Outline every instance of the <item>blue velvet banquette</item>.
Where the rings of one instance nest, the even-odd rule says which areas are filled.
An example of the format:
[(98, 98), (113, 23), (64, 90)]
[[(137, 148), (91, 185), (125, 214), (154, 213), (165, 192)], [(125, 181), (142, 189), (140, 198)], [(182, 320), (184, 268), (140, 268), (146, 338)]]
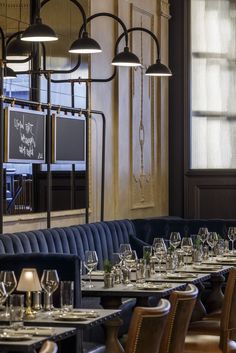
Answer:
[[(58, 269), (61, 279), (68, 280), (76, 280), (77, 296), (75, 299), (76, 306), (80, 306), (81, 295), (80, 288), (80, 264), (77, 258), (84, 259), (84, 254), (86, 250), (96, 250), (98, 257), (98, 269), (102, 269), (104, 260), (110, 259), (113, 253), (119, 251), (119, 245), (122, 243), (131, 243), (132, 248), (137, 250), (138, 255), (142, 256), (142, 246), (147, 243), (152, 244), (153, 238), (157, 236), (162, 236), (168, 239), (171, 231), (178, 231), (183, 235), (197, 234), (199, 227), (207, 226), (210, 231), (215, 231), (225, 238), (228, 226), (236, 226), (236, 220), (224, 220), (220, 219), (202, 220), (188, 220), (176, 217), (159, 217), (153, 218), (129, 220), (127, 219), (93, 223), (66, 227), (38, 230), (8, 234), (0, 234), (0, 270), (9, 269), (14, 269), (17, 273), (23, 267), (35, 265), (41, 272), (43, 268), (53, 267)], [(124, 315), (130, 317), (133, 304), (128, 309)], [(101, 338), (100, 332), (96, 336)], [(90, 351), (95, 353), (96, 349)], [(126, 320), (127, 325), (130, 320)]]

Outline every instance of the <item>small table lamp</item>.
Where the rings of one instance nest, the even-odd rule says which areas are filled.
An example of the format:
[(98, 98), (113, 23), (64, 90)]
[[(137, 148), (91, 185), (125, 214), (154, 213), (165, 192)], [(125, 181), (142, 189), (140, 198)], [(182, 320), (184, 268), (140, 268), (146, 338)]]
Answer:
[(31, 303), (31, 292), (37, 291), (41, 291), (41, 287), (38, 276), (37, 271), (35, 268), (26, 268), (22, 270), (18, 284), (17, 289), (19, 291), (27, 292), (26, 293), (26, 307), (25, 316), (27, 319), (31, 319), (35, 318), (35, 314), (32, 310)]

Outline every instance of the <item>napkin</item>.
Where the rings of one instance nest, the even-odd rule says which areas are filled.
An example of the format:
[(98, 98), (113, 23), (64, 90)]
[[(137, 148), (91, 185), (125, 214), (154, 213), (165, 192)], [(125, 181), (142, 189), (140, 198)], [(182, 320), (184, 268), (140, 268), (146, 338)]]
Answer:
[(49, 327), (50, 328), (44, 327), (46, 328), (40, 327), (25, 327), (16, 330), (12, 329), (5, 329), (4, 332), (10, 335), (17, 334), (23, 334), (21, 335), (27, 334), (37, 336), (49, 336), (53, 335), (55, 331), (54, 329)]

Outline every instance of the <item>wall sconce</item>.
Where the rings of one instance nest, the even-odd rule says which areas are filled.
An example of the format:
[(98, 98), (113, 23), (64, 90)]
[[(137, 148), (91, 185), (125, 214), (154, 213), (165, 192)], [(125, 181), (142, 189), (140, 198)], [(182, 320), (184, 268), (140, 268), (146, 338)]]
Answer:
[(88, 32), (83, 32), (82, 38), (79, 38), (73, 42), (69, 50), (70, 53), (83, 54), (90, 54), (102, 52), (102, 50), (98, 42), (88, 36)]
[(172, 73), (170, 69), (165, 65), (161, 63), (160, 59), (157, 59), (156, 62), (148, 67), (145, 73), (145, 75), (150, 76), (158, 76), (162, 77), (167, 76), (172, 76)]
[[(161, 76), (159, 77), (168, 76), (172, 76), (171, 70), (165, 65), (161, 63), (160, 58), (160, 45), (158, 39), (154, 34), (154, 33), (147, 29), (142, 27), (132, 27), (127, 30), (127, 34), (128, 33), (136, 31), (142, 31), (150, 35), (153, 39), (155, 41), (157, 53), (157, 59), (155, 63), (150, 65), (147, 69), (145, 73), (145, 75), (150, 76)], [(122, 33), (117, 40), (115, 48), (117, 50), (118, 45), (120, 41), (125, 35), (125, 33)]]
[(111, 64), (115, 66), (132, 67), (136, 67), (141, 66), (141, 64), (138, 57), (133, 53), (129, 51), (129, 49), (126, 45), (123, 52), (117, 54), (112, 61), (112, 63)]
[(36, 42), (55, 41), (59, 39), (58, 38), (55, 33), (53, 29), (47, 25), (43, 24), (41, 19), (42, 18), (38, 17), (35, 23), (29, 26), (23, 33), (21, 37), (22, 42), (23, 41)]
[(5, 66), (4, 67), (4, 79), (13, 79), (17, 77), (17, 76), (14, 70), (9, 67)]
[(11, 59), (11, 57), (22, 57), (22, 56), (26, 58), (30, 56), (32, 51), (32, 45), (30, 42), (22, 41), (21, 38), (21, 33), (23, 32), (18, 32), (20, 33), (16, 33), (7, 40), (6, 53), (6, 57), (7, 59)]
[(26, 268), (22, 270), (18, 284), (17, 289), (17, 290), (22, 292), (26, 292), (26, 305), (25, 316), (27, 319), (31, 319), (35, 318), (35, 314), (32, 310), (31, 303), (31, 292), (41, 291), (41, 287), (38, 276), (37, 271), (35, 268)]

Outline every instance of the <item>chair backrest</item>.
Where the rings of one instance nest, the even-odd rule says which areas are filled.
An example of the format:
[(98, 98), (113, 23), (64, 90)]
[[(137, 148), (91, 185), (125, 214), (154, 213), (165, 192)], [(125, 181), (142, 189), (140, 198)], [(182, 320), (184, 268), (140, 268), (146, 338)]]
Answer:
[(58, 349), (58, 347), (56, 343), (52, 341), (46, 340), (48, 341), (45, 341), (41, 348), (40, 347), (39, 353), (57, 353)]
[(133, 313), (128, 333), (128, 337), (125, 349), (125, 353), (141, 353), (145, 352), (152, 353), (158, 353), (161, 339), (164, 330), (165, 324), (170, 308), (170, 303), (166, 299), (162, 299), (157, 307), (136, 307)]
[[(81, 295), (80, 272), (80, 261), (79, 257), (75, 255), (61, 254), (48, 254), (32, 253), (30, 254), (1, 255), (0, 256), (0, 271), (5, 270), (11, 270), (15, 272), (16, 278), (18, 282), (22, 268), (36, 268), (38, 273), (39, 279), (41, 278), (44, 269), (56, 269), (58, 273), (59, 279), (61, 281), (74, 281), (74, 306), (77, 308), (81, 307)], [(53, 298), (54, 304), (58, 307), (60, 303), (59, 296), (59, 289), (54, 293)]]
[(189, 323), (196, 300), (198, 292), (198, 289), (190, 283), (185, 291), (175, 291), (171, 293), (169, 300), (171, 304), (171, 309), (167, 321), (164, 333), (161, 342), (160, 349), (159, 353), (181, 353), (183, 352), (185, 337), (188, 329)]
[(234, 340), (236, 340), (236, 314), (235, 316), (236, 308), (236, 268), (232, 268), (230, 271), (227, 282), (225, 291), (223, 304), (220, 325), (221, 330), (220, 339), (220, 346), (221, 348), (225, 347), (226, 344), (227, 346), (227, 339), (230, 338)]

